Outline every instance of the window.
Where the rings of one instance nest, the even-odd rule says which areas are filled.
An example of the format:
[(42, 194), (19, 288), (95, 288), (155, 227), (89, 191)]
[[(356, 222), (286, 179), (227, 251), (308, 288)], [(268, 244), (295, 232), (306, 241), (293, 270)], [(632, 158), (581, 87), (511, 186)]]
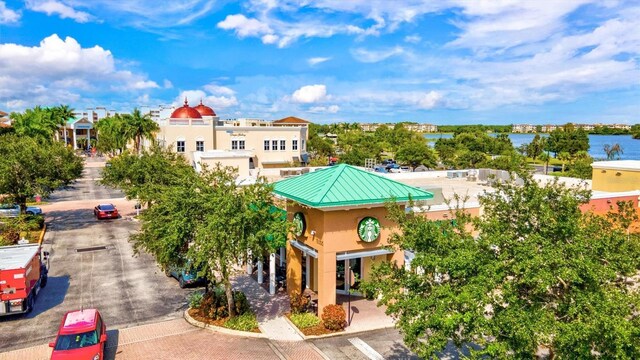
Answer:
[(301, 150), (305, 151), (306, 150), (305, 141), (303, 138), (301, 141)]
[(265, 151), (269, 151), (270, 149), (270, 140), (264, 140), (264, 149)]
[(231, 143), (231, 149), (234, 150), (238, 150), (238, 140), (232, 140)]
[(204, 142), (205, 141), (200, 140), (196, 141), (196, 151), (204, 151)]
[(284, 140), (280, 140), (280, 149), (281, 151), (285, 151), (286, 149), (286, 141)]
[(181, 141), (177, 141), (176, 145), (177, 147), (176, 151), (179, 153), (184, 153), (185, 151), (185, 141), (183, 140), (179, 140)]
[(273, 151), (277, 151), (278, 149), (278, 140), (272, 140), (272, 144), (271, 148)]
[(298, 141), (299, 140), (295, 139), (293, 140), (292, 141), (292, 150), (297, 151), (298, 149)]
[(243, 150), (245, 149), (245, 140), (238, 140), (238, 149)]

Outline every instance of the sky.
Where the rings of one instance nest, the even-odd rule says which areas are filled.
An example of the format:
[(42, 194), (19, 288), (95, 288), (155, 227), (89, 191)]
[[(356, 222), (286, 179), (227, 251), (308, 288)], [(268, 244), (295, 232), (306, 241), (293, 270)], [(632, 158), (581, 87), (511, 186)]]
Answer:
[(202, 101), (213, 108), (221, 118), (260, 118), (270, 120), (294, 115), (317, 123), (348, 122), (393, 122), (406, 121), (437, 124), (487, 124), (640, 123), (640, 0), (244, 0), (0, 0), (0, 110), (8, 112), (34, 107), (67, 104), (76, 109), (103, 107), (128, 113), (135, 108), (181, 105), (186, 96), (192, 106)]

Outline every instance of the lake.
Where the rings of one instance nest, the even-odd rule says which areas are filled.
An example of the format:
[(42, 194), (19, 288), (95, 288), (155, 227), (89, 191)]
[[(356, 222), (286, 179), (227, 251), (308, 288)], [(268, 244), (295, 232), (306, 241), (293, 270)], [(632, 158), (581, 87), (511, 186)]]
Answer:
[[(606, 160), (606, 154), (603, 149), (605, 144), (613, 145), (617, 143), (621, 146), (624, 153), (620, 155), (620, 159), (625, 160), (640, 160), (640, 140), (633, 139), (631, 135), (589, 135), (589, 142), (590, 146), (589, 153), (595, 160)], [(530, 143), (536, 134), (509, 134), (512, 143), (516, 148), (523, 144)], [(454, 134), (447, 134), (429, 133), (424, 135), (426, 139), (434, 141), (439, 138), (452, 138)], [(544, 137), (549, 135), (547, 134), (541, 134)], [(496, 134), (492, 134), (492, 136), (496, 136)]]

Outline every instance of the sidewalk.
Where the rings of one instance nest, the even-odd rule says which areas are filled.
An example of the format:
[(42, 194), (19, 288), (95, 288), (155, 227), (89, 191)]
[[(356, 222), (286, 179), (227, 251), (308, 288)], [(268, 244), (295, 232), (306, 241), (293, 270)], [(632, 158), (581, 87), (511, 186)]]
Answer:
[(244, 292), (251, 305), (252, 309), (256, 314), (260, 329), (269, 339), (283, 341), (300, 341), (304, 339), (283, 319), (285, 313), (290, 311), (289, 298), (285, 293), (278, 293), (272, 296), (254, 280), (248, 275), (243, 274), (235, 277), (232, 281), (233, 288)]

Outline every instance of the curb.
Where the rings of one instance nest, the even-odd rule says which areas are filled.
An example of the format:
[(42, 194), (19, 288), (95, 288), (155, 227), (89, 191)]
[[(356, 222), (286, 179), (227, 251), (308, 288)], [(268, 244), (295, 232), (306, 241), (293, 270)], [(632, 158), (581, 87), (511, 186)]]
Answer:
[(356, 335), (373, 331), (387, 329), (391, 329), (395, 328), (395, 325), (385, 326), (372, 329), (368, 329), (354, 332), (341, 331), (323, 335), (304, 335), (291, 321), (288, 317), (283, 315), (285, 320), (294, 330), (299, 335), (305, 340), (310, 340), (326, 338), (349, 335)]
[(229, 329), (201, 322), (191, 317), (188, 312), (191, 308), (187, 308), (184, 312), (184, 319), (190, 324), (196, 327), (211, 330), (211, 331), (223, 333), (229, 335), (246, 337), (257, 338), (268, 338), (262, 333), (255, 333)]
[(47, 226), (47, 225), (48, 224), (44, 223), (43, 228), (41, 231), (38, 242), (39, 246), (42, 246), (42, 243), (46, 232)]

